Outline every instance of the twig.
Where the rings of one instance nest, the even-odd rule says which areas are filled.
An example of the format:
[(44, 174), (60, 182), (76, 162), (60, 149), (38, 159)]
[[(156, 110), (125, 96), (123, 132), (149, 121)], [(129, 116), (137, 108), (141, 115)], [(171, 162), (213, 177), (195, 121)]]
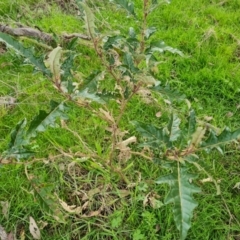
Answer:
[(0, 24), (0, 32), (6, 33), (10, 35), (17, 36), (22, 36), (31, 37), (35, 38), (40, 39), (45, 42), (49, 42), (53, 41), (53, 37), (49, 34), (42, 32), (37, 29), (32, 28), (28, 27), (13, 28), (8, 26), (1, 23)]
[[(26, 37), (30, 37), (42, 40), (43, 42), (47, 42), (48, 43), (54, 41), (54, 39), (52, 35), (41, 31), (39, 29), (28, 27), (23, 27), (13, 28), (2, 23), (0, 23), (0, 32), (6, 33), (13, 36), (17, 36), (19, 37), (21, 36)], [(78, 33), (74, 33), (68, 34), (65, 33), (60, 36), (64, 41), (64, 39), (67, 40), (75, 37), (86, 40), (90, 40), (92, 39), (88, 36), (83, 34)]]

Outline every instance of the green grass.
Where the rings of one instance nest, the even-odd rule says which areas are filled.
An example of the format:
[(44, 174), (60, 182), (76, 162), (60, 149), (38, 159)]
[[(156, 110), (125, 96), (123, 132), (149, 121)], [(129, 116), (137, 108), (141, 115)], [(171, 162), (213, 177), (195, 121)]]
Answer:
[[(18, 238), (23, 233), (26, 239), (32, 239), (28, 229), (29, 215), (39, 223), (48, 223), (41, 231), (43, 239), (87, 239), (135, 239), (149, 239), (176, 240), (180, 238), (175, 226), (170, 205), (155, 210), (150, 205), (143, 206), (143, 200), (148, 193), (158, 193), (162, 202), (168, 190), (166, 186), (150, 184), (166, 172), (156, 165), (136, 156), (120, 165), (131, 183), (136, 183), (135, 187), (127, 188), (118, 175), (102, 164), (90, 157), (76, 156), (72, 159), (67, 153), (85, 152), (85, 148), (74, 134), (60, 127), (50, 129), (38, 137), (33, 146), (37, 152), (37, 162), (29, 165), (28, 170), (30, 180), (27, 178), (23, 163), (0, 165), (0, 201), (8, 201), (10, 205), (7, 216), (0, 215), (0, 223), (8, 231), (15, 231)], [(199, 120), (209, 115), (213, 117), (212, 123), (220, 127), (228, 126), (233, 129), (239, 127), (239, 121), (240, 69), (239, 65), (240, 41), (239, 24), (240, 14), (239, 10), (240, 4), (238, 0), (224, 1), (216, 1), (197, 0), (181, 1), (173, 0), (170, 5), (164, 5), (153, 12), (149, 19), (149, 25), (157, 27), (158, 31), (153, 38), (163, 40), (170, 46), (180, 49), (186, 56), (182, 57), (166, 53), (158, 58), (161, 62), (157, 76), (162, 83), (167, 83), (187, 96), (198, 115)], [(238, 239), (240, 235), (240, 227), (235, 219), (231, 219), (225, 205), (236, 219), (240, 219), (239, 201), (240, 193), (234, 186), (239, 180), (240, 155), (235, 145), (226, 149), (227, 155), (223, 156), (218, 153), (202, 154), (201, 161), (206, 168), (220, 183), (225, 203), (221, 197), (215, 195), (216, 191), (212, 183), (199, 184), (203, 192), (195, 196), (200, 205), (194, 212), (192, 224), (187, 239), (206, 240)], [(12, 96), (18, 100), (14, 106), (0, 106), (0, 152), (5, 150), (10, 138), (10, 132), (19, 121), (25, 117), (30, 121), (41, 109), (49, 109), (49, 99), (61, 100), (57, 92), (40, 73), (33, 74), (33, 67), (23, 65), (23, 59), (9, 51), (0, 55), (0, 96)], [(0, 2), (0, 21), (11, 24), (16, 21), (32, 27), (36, 26), (46, 32), (60, 33), (84, 32), (84, 24), (74, 9), (68, 11), (61, 9), (57, 3), (48, 4), (47, 1), (9, 1)], [(106, 123), (94, 116), (91, 111), (73, 106), (69, 114), (68, 127), (79, 134), (103, 159), (109, 150), (106, 142), (110, 136), (105, 131)], [(98, 1), (92, 5), (95, 13), (102, 21), (98, 22), (99, 29), (107, 33), (112, 33), (112, 29), (127, 33), (130, 26), (135, 27), (137, 32), (139, 23), (129, 16), (122, 10), (115, 12), (112, 4)], [(32, 193), (33, 185), (31, 178), (37, 179), (37, 189), (44, 189), (46, 196), (56, 194), (68, 204), (80, 206), (87, 204), (82, 214), (89, 215), (95, 212), (97, 216), (93, 217), (83, 217), (79, 215), (70, 215), (64, 224), (60, 224), (53, 218), (53, 214), (44, 203)], [(160, 121), (154, 116), (161, 109), (140, 102), (138, 98), (134, 98), (129, 105), (120, 126), (128, 125), (131, 120), (150, 121), (162, 126), (166, 122), (167, 116), (163, 114)], [(79, 44), (77, 49), (80, 54), (75, 58), (76, 70), (86, 75), (102, 67), (93, 50)], [(141, 0), (135, 2), (137, 14), (141, 13)], [(187, 108), (179, 103), (179, 115)], [(46, 53), (46, 50), (36, 45), (36, 51)], [(100, 214), (96, 213), (102, 204), (104, 209)], [(127, 136), (135, 133), (132, 126), (129, 126), (131, 132)], [(56, 206), (49, 204), (54, 212)], [(202, 173), (200, 179), (207, 178)], [(228, 112), (234, 113), (230, 118)], [(128, 195), (123, 197), (123, 192)]]

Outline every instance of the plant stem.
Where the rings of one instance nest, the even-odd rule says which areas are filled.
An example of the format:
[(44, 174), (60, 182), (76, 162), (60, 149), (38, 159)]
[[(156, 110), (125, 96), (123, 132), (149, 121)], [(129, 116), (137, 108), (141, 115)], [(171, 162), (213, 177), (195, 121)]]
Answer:
[(142, 29), (141, 35), (140, 50), (141, 53), (144, 52), (145, 46), (145, 33), (147, 26), (148, 9), (148, 1), (150, 0), (142, 0), (144, 1), (143, 4), (143, 20), (142, 27), (141, 31)]

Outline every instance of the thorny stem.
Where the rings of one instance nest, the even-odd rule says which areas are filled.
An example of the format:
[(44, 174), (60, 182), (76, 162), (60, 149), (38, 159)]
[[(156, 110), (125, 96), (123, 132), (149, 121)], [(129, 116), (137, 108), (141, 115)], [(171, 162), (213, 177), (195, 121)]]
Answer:
[(148, 1), (150, 0), (144, 0), (143, 7), (143, 18), (142, 29), (141, 36), (140, 49), (141, 53), (144, 52), (145, 46), (145, 31), (147, 27), (147, 23), (148, 11)]
[(112, 160), (114, 158), (114, 154), (116, 149), (117, 141), (117, 136), (116, 132), (118, 128), (120, 122), (127, 106), (127, 104), (129, 101), (139, 89), (140, 87), (140, 85), (137, 85), (133, 90), (128, 99), (124, 99), (124, 96), (122, 99), (121, 105), (120, 112), (117, 118), (115, 124), (114, 122), (112, 137), (112, 147), (111, 151), (109, 155), (109, 162), (111, 166)]
[[(121, 104), (120, 112), (117, 118), (115, 123), (113, 125), (112, 130), (113, 128), (112, 139), (112, 147), (111, 151), (109, 155), (109, 161), (110, 165), (111, 165), (114, 154), (116, 148), (117, 140), (116, 132), (118, 128), (119, 123), (124, 113), (128, 102), (132, 97), (139, 89), (140, 86), (136, 86), (130, 96), (126, 99), (124, 98), (123, 91), (120, 92), (121, 96), (122, 99)], [(99, 48), (97, 39), (92, 38), (93, 42), (94, 48), (98, 56), (109, 73), (116, 81), (119, 86), (121, 86), (121, 80), (113, 70), (112, 67), (107, 64), (103, 56), (103, 54), (101, 50)]]

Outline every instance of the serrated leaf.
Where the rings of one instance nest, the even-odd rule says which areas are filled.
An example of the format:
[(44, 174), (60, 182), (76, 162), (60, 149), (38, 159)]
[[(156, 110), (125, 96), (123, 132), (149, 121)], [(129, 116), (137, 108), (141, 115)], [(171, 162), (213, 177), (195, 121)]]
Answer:
[(101, 94), (98, 95), (97, 93), (93, 93), (89, 92), (88, 88), (85, 89), (81, 91), (76, 92), (73, 96), (72, 94), (72, 98), (75, 100), (79, 98), (83, 100), (87, 99), (93, 101), (103, 104), (105, 103), (105, 100), (99, 96), (101, 96)]
[(232, 132), (227, 128), (225, 128), (222, 132), (222, 133), (218, 135), (212, 130), (211, 129), (210, 134), (206, 141), (203, 142), (201, 146), (201, 148), (216, 148), (222, 145), (228, 144), (229, 143), (239, 138), (240, 136), (240, 129), (238, 129)]
[(161, 85), (156, 85), (158, 86), (155, 86), (151, 88), (150, 89), (162, 95), (162, 97), (170, 99), (171, 101), (178, 100), (176, 101), (181, 101), (185, 99), (185, 95), (180, 93), (179, 92), (175, 90), (171, 90), (169, 87), (169, 86), (162, 87)]
[(144, 146), (148, 146), (152, 148), (158, 149), (163, 145), (168, 145), (170, 144), (169, 139), (169, 137), (165, 135), (163, 128), (158, 128), (152, 125), (147, 124), (134, 121), (130, 122), (135, 126), (137, 131), (141, 134), (142, 137), (146, 139), (146, 141), (142, 144), (140, 145)]
[(158, 30), (154, 27), (149, 27), (151, 28), (147, 28), (144, 32), (144, 35), (146, 39), (149, 39), (152, 35), (153, 34)]
[(44, 210), (49, 214), (54, 217), (54, 219), (58, 221), (60, 223), (66, 223), (65, 217), (66, 217), (61, 210), (58, 199), (53, 193), (53, 188), (55, 187), (49, 185), (43, 184), (42, 180), (41, 180), (35, 176), (32, 176), (29, 180), (34, 190), (34, 194), (37, 199), (38, 199), (40, 207)]
[(88, 78), (85, 79), (79, 89), (73, 94), (72, 93), (72, 98), (75, 99), (79, 98), (85, 100), (83, 99), (88, 99), (102, 104), (105, 103), (105, 99), (107, 98), (107, 92), (102, 93), (98, 92), (98, 82), (104, 78), (104, 72), (96, 71), (95, 72), (91, 74)]
[(126, 52), (125, 54), (124, 52), (123, 60), (123, 64), (122, 66), (126, 67), (129, 71), (133, 73), (136, 73), (140, 70), (134, 66), (134, 64), (132, 56), (130, 53)]
[(178, 230), (180, 231), (181, 240), (185, 240), (187, 233), (191, 226), (191, 222), (193, 211), (197, 206), (197, 202), (193, 199), (192, 194), (195, 193), (199, 193), (200, 189), (189, 182), (192, 179), (196, 177), (188, 173), (186, 168), (180, 167), (180, 163), (176, 163), (179, 165), (173, 169), (173, 173), (159, 178), (156, 182), (157, 184), (161, 184), (165, 183), (169, 184), (171, 189), (167, 196), (165, 200), (165, 204), (172, 203), (174, 204), (173, 209), (174, 220)]
[(93, 93), (97, 91), (98, 87), (98, 83), (99, 81), (104, 79), (104, 72), (96, 71), (95, 70), (92, 74), (85, 79), (84, 80), (82, 84), (82, 85), (79, 90), (81, 91), (87, 89), (88, 89), (89, 92)]
[(61, 69), (60, 66), (60, 61), (62, 50), (62, 48), (58, 46), (58, 47), (55, 48), (49, 53), (48, 58), (45, 62), (46, 67), (49, 67), (52, 74), (53, 80), (58, 83), (60, 82)]
[(71, 52), (70, 54), (69, 52), (66, 58), (62, 64), (61, 66), (61, 70), (63, 71), (62, 75), (62, 79), (60, 80), (65, 81), (72, 80), (72, 73), (71, 71), (73, 68), (74, 59), (76, 55), (75, 55)]
[(135, 29), (132, 27), (130, 27), (129, 30), (129, 37), (133, 39), (135, 39), (137, 35), (136, 34)]
[(174, 54), (179, 54), (180, 56), (184, 56), (184, 54), (179, 50), (166, 45), (165, 42), (161, 41), (156, 41), (151, 43), (149, 48), (146, 49), (146, 53), (147, 55), (149, 54), (153, 54), (155, 52), (164, 53), (166, 51), (170, 52)]
[(1, 33), (0, 31), (0, 42), (4, 42), (8, 47), (12, 48), (18, 53), (24, 57), (32, 64), (36, 67), (37, 70), (39, 70), (45, 74), (49, 76), (51, 76), (51, 74), (50, 72), (45, 66), (42, 59), (40, 58), (35, 57), (34, 54), (31, 49), (28, 49), (24, 47), (21, 43), (10, 36), (4, 33)]
[(172, 114), (172, 115), (167, 128), (168, 128), (169, 136), (169, 141), (171, 142), (176, 141), (181, 134), (181, 129), (180, 131), (179, 124), (180, 126), (181, 121), (177, 116), (176, 114)]
[(94, 15), (91, 10), (86, 3), (80, 2), (82, 1), (77, 0), (77, 4), (81, 7), (79, 8), (83, 8), (85, 13), (85, 22), (86, 28), (90, 37), (92, 38), (96, 35), (95, 30), (95, 19)]
[(192, 109), (189, 113), (187, 125), (187, 136), (190, 137), (191, 137), (194, 132), (195, 132), (196, 128), (196, 120), (195, 111)]
[(120, 35), (115, 36), (107, 37), (107, 39), (105, 43), (104, 44), (103, 48), (104, 50), (108, 50), (114, 47), (114, 46), (118, 46), (122, 41), (123, 39), (124, 41), (124, 37)]
[(68, 108), (67, 107), (64, 103), (60, 103), (60, 104), (54, 101), (52, 101), (50, 102), (51, 110), (48, 112), (46, 112), (42, 110), (40, 110), (39, 114), (34, 118), (30, 124), (27, 134), (28, 139), (29, 139), (36, 136), (38, 132), (44, 132), (48, 126), (53, 127), (57, 126), (56, 125), (55, 122), (57, 118), (66, 119), (67, 119), (67, 116), (65, 112)]
[(11, 139), (9, 144), (9, 148), (18, 148), (23, 146), (24, 144), (25, 146), (26, 141), (25, 137), (26, 131), (25, 126), (26, 128), (27, 121), (28, 120), (24, 119), (18, 123), (15, 128), (15, 129), (12, 130), (11, 135)]
[(14, 148), (8, 149), (8, 150), (4, 152), (4, 156), (10, 158), (14, 158), (18, 160), (23, 159), (27, 159), (31, 157), (36, 153), (32, 151), (24, 148), (16, 148), (12, 147)]
[(136, 16), (134, 9), (134, 7), (133, 3), (127, 0), (113, 0), (113, 1), (124, 9), (128, 12), (134, 16)]

